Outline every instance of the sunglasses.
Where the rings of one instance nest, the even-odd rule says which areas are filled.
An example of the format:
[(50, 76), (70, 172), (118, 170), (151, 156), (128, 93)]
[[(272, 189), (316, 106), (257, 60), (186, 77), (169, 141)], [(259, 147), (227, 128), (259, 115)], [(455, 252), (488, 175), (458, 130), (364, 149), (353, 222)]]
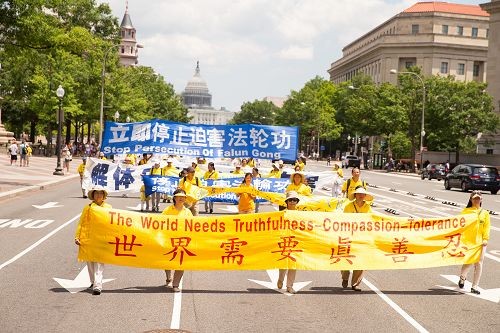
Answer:
[(297, 199), (288, 199), (287, 202), (289, 202), (296, 203), (300, 201)]

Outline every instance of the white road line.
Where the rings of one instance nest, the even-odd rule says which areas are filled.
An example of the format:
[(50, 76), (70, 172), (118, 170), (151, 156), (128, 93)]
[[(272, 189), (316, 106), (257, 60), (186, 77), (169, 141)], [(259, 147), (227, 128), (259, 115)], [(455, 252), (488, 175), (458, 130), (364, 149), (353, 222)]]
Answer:
[(500, 231), (500, 228), (496, 227), (490, 225), (490, 228), (496, 231)]
[(174, 301), (171, 320), (170, 329), (179, 329), (180, 327), (180, 321), (182, 302), (182, 292), (183, 278), (182, 278), (179, 284), (180, 292), (174, 293)]
[(400, 307), (386, 295), (379, 290), (376, 286), (371, 283), (365, 278), (363, 278), (363, 282), (373, 291), (380, 297), (399, 314), (409, 323), (420, 332), (429, 332), (414, 319)]
[(485, 257), (486, 257), (495, 261), (500, 262), (500, 259), (499, 258), (488, 253), (485, 253)]
[(33, 244), (9, 260), (5, 262), (0, 265), (0, 270), (19, 259), (20, 258), (34, 249), (39, 245), (58, 232), (62, 229), (76, 220), (80, 218), (80, 214), (78, 214), (70, 220), (66, 222)]

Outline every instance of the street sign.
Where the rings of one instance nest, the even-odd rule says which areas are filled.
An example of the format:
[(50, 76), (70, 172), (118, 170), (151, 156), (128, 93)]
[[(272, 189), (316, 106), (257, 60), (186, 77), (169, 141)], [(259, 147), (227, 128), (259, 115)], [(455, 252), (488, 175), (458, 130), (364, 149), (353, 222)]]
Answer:
[(321, 145), (320, 148), (321, 151), (325, 151), (325, 146), (323, 145)]

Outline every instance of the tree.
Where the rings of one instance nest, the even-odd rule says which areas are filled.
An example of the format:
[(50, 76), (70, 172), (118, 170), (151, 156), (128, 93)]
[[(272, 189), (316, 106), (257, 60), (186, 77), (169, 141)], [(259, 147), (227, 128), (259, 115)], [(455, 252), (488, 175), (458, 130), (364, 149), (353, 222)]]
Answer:
[(241, 111), (235, 114), (233, 118), (230, 122), (230, 124), (246, 124), (250, 123), (266, 125), (273, 125), (275, 120), (275, 116), (280, 109), (271, 102), (260, 100), (255, 100), (252, 102), (245, 102), (241, 107)]

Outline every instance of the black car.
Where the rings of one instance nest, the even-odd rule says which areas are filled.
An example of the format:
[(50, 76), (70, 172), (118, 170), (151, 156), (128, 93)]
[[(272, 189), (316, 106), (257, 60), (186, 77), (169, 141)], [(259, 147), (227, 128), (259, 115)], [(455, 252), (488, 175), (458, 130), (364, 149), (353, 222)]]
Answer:
[(482, 190), (489, 191), (493, 194), (497, 193), (500, 187), (500, 177), (496, 167), (476, 164), (459, 164), (448, 173), (444, 181), (444, 186), (446, 190), (453, 188), (460, 188), (466, 192), (470, 190)]
[(445, 178), (446, 174), (445, 170), (445, 166), (441, 164), (428, 164), (427, 167), (422, 170), (421, 177), (422, 180), (426, 178), (429, 180), (433, 179), (437, 179), (439, 181)]

